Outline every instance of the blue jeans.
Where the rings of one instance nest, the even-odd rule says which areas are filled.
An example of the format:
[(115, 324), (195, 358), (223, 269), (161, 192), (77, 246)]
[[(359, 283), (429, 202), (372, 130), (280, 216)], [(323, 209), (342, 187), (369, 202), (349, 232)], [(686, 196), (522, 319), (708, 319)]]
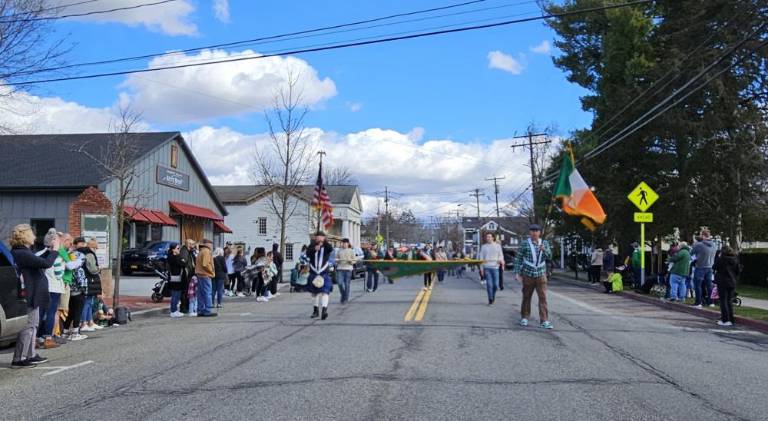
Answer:
[(694, 268), (694, 277), (693, 281), (694, 283), (695, 301), (694, 305), (708, 305), (711, 303), (710, 296), (712, 289), (712, 268)]
[(215, 302), (220, 305), (222, 304), (224, 293), (224, 287), (225, 279), (212, 279), (212, 303)]
[(81, 323), (85, 322), (89, 322), (93, 321), (93, 303), (94, 297), (90, 296), (86, 296), (84, 300), (83, 307), (81, 314)]
[(179, 311), (179, 306), (181, 298), (181, 290), (173, 290), (171, 291), (171, 295), (170, 312), (172, 313), (178, 311)]
[(671, 300), (675, 300), (684, 301), (686, 297), (687, 290), (686, 285), (686, 277), (679, 275), (674, 274), (670, 274), (670, 282), (669, 297)]
[(341, 303), (345, 303), (349, 301), (350, 287), (350, 283), (352, 272), (351, 270), (337, 270), (337, 281), (339, 288), (341, 296)]
[(198, 277), (197, 294), (197, 314), (210, 314), (212, 307), (212, 289), (211, 278), (205, 277)]
[(499, 287), (499, 268), (491, 268), (483, 267), (484, 275), (484, 279), (486, 282), (486, 287), (489, 301), (495, 300), (495, 296), (497, 291)]
[(370, 289), (375, 291), (378, 287), (379, 275), (377, 271), (375, 270), (368, 270), (367, 273), (367, 282), (366, 280), (367, 289)]
[(437, 274), (438, 282), (443, 282), (445, 278), (446, 272), (447, 271), (438, 271)]
[(50, 306), (46, 309), (45, 322), (43, 332), (43, 336), (52, 336), (53, 329), (55, 324), (57, 320), (57, 313), (61, 295), (60, 293), (49, 293), (50, 299)]

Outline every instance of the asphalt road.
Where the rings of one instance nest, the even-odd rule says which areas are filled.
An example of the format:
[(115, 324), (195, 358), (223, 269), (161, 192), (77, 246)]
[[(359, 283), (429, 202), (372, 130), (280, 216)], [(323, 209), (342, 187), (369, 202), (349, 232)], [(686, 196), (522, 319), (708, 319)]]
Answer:
[[(309, 320), (311, 309), (309, 295), (284, 293), (268, 304), (242, 299), (227, 302), (217, 318), (171, 319), (161, 312), (145, 316), (126, 326), (104, 330), (83, 341), (42, 353), (52, 359), (46, 368), (22, 370), (0, 369), (0, 420), (44, 419), (178, 420), (182, 419), (359, 420), (413, 419), (418, 420), (768, 420), (768, 336), (751, 331), (715, 329), (711, 321), (560, 282), (552, 282), (550, 300), (554, 331), (517, 327), (520, 292), (508, 289), (500, 294), (495, 307), (487, 307), (484, 289), (475, 281), (449, 278), (433, 290), (420, 322), (403, 321), (420, 289), (420, 279), (408, 278), (367, 295), (356, 281), (351, 304), (341, 307), (335, 291), (328, 321)], [(0, 368), (10, 363), (10, 350), (0, 351)]]

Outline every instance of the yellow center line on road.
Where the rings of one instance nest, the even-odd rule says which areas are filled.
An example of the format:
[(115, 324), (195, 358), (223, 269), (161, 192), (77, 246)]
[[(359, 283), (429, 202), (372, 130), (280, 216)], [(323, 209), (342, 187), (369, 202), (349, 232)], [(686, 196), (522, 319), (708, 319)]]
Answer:
[(405, 322), (408, 322), (412, 320), (415, 313), (422, 299), (425, 294), (425, 291), (421, 290), (420, 290), (415, 299), (413, 303), (409, 309), (406, 313), (404, 319)]
[(432, 292), (432, 290), (428, 290), (424, 296), (420, 306), (414, 318), (415, 323), (416, 322), (420, 322), (423, 318), (427, 308), (428, 303), (430, 299)]

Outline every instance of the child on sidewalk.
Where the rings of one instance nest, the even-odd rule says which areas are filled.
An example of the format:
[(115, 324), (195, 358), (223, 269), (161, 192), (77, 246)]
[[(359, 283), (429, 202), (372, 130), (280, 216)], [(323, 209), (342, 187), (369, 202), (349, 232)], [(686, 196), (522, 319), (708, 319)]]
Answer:
[[(198, 281), (197, 276), (192, 276), (190, 279), (187, 293), (189, 297), (196, 297), (197, 289), (197, 285)], [(188, 317), (197, 317), (197, 299), (189, 299), (189, 308)]]
[(618, 267), (616, 271), (609, 271), (607, 280), (603, 282), (605, 293), (618, 292), (623, 291), (623, 280), (620, 272), (623, 267)]

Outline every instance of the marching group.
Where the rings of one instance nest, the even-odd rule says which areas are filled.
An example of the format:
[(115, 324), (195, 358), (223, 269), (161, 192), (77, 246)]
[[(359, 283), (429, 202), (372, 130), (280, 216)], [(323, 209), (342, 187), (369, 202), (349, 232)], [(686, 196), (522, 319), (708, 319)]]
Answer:
[(37, 346), (47, 349), (56, 348), (69, 342), (87, 339), (83, 332), (92, 332), (114, 325), (114, 312), (103, 302), (99, 263), (95, 253), (98, 247), (97, 240), (80, 237), (74, 239), (68, 234), (51, 229), (45, 234), (42, 249), (37, 252), (33, 250), (36, 236), (29, 224), (20, 224), (13, 228), (10, 239), (11, 253), (21, 284), (18, 290), (27, 300), (27, 325), (19, 332), (12, 361), (11, 368), (26, 368), (47, 362), (47, 358), (38, 354)]

